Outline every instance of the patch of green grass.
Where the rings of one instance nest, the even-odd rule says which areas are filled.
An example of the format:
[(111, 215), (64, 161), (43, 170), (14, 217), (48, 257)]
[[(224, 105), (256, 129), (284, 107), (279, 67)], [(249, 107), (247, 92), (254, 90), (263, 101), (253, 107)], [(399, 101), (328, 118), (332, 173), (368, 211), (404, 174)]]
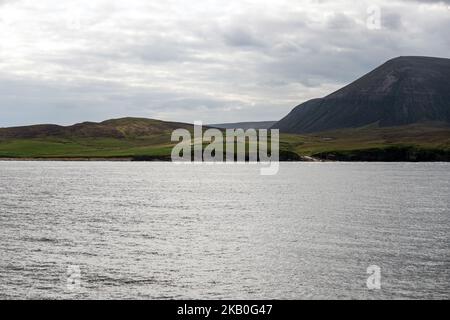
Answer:
[(170, 154), (172, 146), (168, 144), (162, 144), (161, 141), (152, 139), (133, 139), (133, 140), (105, 138), (80, 138), (75, 140), (65, 139), (30, 139), (10, 140), (0, 142), (0, 157), (22, 158), (69, 157), (126, 157), (140, 155), (146, 155), (157, 156)]
[[(286, 154), (295, 154), (305, 156), (327, 153), (337, 153), (348, 154), (357, 153), (364, 150), (383, 150), (390, 147), (408, 147), (427, 150), (450, 150), (450, 128), (446, 126), (411, 125), (403, 127), (385, 128), (367, 127), (304, 135), (286, 134), (280, 134), (280, 152)], [(144, 136), (121, 138), (111, 138), (51, 137), (31, 139), (16, 139), (0, 140), (0, 157), (21, 158), (59, 158), (96, 157), (103, 158), (126, 157), (169, 157), (173, 147), (176, 143), (170, 141), (171, 131)]]
[(312, 155), (327, 152), (364, 150), (369, 149), (381, 149), (393, 146), (410, 146), (418, 148), (431, 149), (446, 150), (450, 149), (450, 127), (446, 126), (410, 125), (410, 126), (387, 128), (380, 128), (368, 127), (335, 131), (304, 135), (281, 135), (281, 147), (285, 148), (284, 144), (299, 155)]

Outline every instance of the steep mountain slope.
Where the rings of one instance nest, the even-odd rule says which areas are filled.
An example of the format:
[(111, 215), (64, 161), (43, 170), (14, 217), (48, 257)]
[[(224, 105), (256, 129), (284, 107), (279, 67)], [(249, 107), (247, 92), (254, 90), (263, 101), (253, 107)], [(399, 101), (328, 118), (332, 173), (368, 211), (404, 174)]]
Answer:
[(288, 115), (272, 127), (288, 133), (309, 133), (374, 125), (381, 127), (392, 127), (424, 122), (431, 122), (450, 123), (450, 59), (426, 57), (400, 57), (391, 60), (354, 82), (324, 98), (310, 100), (298, 106)]

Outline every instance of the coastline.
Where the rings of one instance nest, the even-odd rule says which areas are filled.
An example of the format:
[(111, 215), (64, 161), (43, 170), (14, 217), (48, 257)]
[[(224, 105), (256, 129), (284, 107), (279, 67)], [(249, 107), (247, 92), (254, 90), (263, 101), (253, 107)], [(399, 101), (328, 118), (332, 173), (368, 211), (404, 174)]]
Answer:
[[(60, 162), (172, 162), (171, 159), (163, 158), (162, 157), (148, 158), (143, 159), (130, 157), (118, 158), (99, 158), (65, 157), (57, 158), (53, 157), (51, 158), (0, 158), (0, 162), (10, 162), (14, 161), (27, 162), (35, 161)], [(303, 157), (302, 156), (303, 160), (286, 160), (280, 159), (280, 162), (335, 162), (337, 161), (316, 159), (311, 157)]]
[[(331, 151), (319, 153), (311, 155), (300, 155), (295, 152), (284, 150), (280, 150), (279, 157), (279, 162), (450, 162), (450, 150), (440, 149), (423, 149), (414, 147), (402, 146), (392, 146), (385, 148), (377, 148), (357, 150), (339, 151)], [(0, 156), (0, 161), (56, 161), (97, 162), (101, 161), (106, 162), (172, 162), (171, 155), (168, 154), (164, 155), (147, 155), (105, 156), (38, 156), (32, 157), (28, 156), (20, 157), (16, 157)]]
[[(60, 158), (0, 158), (0, 162), (173, 162), (169, 159), (163, 158), (141, 159), (138, 159), (130, 157), (122, 158), (88, 158), (76, 157), (72, 158), (68, 157), (64, 157)], [(400, 163), (432, 163), (441, 162), (443, 163), (450, 162), (450, 160), (446, 159), (442, 160), (407, 160), (403, 159), (395, 160), (378, 160), (356, 159), (322, 159), (310, 157), (301, 157), (302, 159), (291, 160), (281, 159), (280, 158), (279, 162), (290, 163), (294, 163), (296, 162), (301, 163), (305, 162), (312, 163), (322, 163), (345, 162), (380, 162), (387, 163), (385, 162)]]
[(8, 162), (9, 161), (20, 161), (24, 162), (33, 161), (46, 161), (50, 162), (54, 161), (77, 162), (81, 161), (86, 162), (98, 162), (102, 161), (107, 162), (105, 161), (112, 162), (124, 162), (133, 161), (133, 158), (94, 158), (72, 157), (74, 158), (68, 157), (60, 157), (62, 158), (57, 157), (47, 158), (39, 157), (33, 158), (29, 157), (21, 158), (8, 157), (6, 158), (0, 158), (0, 161)]

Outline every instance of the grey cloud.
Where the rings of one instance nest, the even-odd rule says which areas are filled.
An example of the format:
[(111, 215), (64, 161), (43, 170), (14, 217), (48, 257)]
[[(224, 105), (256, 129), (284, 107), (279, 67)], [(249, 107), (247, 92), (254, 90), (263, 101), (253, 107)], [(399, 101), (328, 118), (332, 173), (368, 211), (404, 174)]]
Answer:
[(231, 46), (242, 47), (264, 47), (265, 45), (261, 39), (248, 28), (238, 27), (240, 28), (231, 28), (233, 29), (228, 31), (224, 32), (224, 38), (226, 43)]
[(431, 3), (443, 3), (450, 4), (450, 0), (403, 0), (401, 1), (410, 2), (414, 2)]
[[(122, 116), (142, 116), (181, 121), (203, 120), (207, 122), (262, 120), (275, 120), (285, 115), (292, 107), (305, 100), (328, 94), (333, 90), (352, 81), (390, 58), (401, 55), (427, 55), (448, 57), (450, 42), (446, 32), (450, 27), (447, 8), (432, 7), (433, 17), (419, 12), (414, 1), (382, 2), (382, 30), (369, 30), (365, 24), (367, 6), (349, 1), (312, 1), (299, 4), (295, 1), (287, 1), (285, 6), (276, 0), (266, 10), (259, 2), (230, 0), (209, 8), (176, 0), (154, 3), (130, 0), (130, 5), (119, 2), (101, 5), (84, 17), (82, 28), (73, 30), (66, 26), (64, 15), (69, 14), (63, 5), (56, 7), (23, 8), (23, 14), (40, 18), (18, 26), (0, 44), (0, 126), (44, 122), (70, 123), (87, 120), (96, 121)], [(87, 2), (72, 2), (82, 8)], [(234, 2), (235, 7), (225, 7)]]
[(20, 1), (21, 0), (0, 0), (0, 6), (7, 4), (8, 4)]
[(391, 30), (397, 30), (401, 29), (403, 25), (401, 16), (400, 14), (392, 13), (386, 13), (382, 15), (382, 26), (387, 28)]
[(355, 27), (356, 24), (354, 20), (345, 14), (341, 13), (335, 13), (330, 19), (329, 17), (327, 24), (328, 24), (328, 28), (341, 30), (344, 29), (349, 29), (353, 27)]

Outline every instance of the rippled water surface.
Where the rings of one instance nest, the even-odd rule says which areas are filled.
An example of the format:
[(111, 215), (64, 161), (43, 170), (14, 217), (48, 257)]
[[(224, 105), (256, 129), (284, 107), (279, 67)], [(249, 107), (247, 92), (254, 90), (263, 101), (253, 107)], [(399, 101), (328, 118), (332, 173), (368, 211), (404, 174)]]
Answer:
[[(62, 162), (0, 162), (0, 299), (20, 298), (37, 299), (59, 298), (95, 299), (104, 298), (170, 299), (187, 298), (311, 299), (316, 298), (359, 299), (450, 298), (450, 251), (449, 247), (450, 211), (450, 164), (376, 163), (283, 163), (277, 176), (260, 176), (258, 166), (239, 165), (227, 166), (192, 165), (182, 166), (166, 163)], [(381, 290), (368, 291), (366, 270), (371, 264), (381, 267)], [(79, 286), (71, 286), (67, 279), (77, 267), (80, 271)]]

